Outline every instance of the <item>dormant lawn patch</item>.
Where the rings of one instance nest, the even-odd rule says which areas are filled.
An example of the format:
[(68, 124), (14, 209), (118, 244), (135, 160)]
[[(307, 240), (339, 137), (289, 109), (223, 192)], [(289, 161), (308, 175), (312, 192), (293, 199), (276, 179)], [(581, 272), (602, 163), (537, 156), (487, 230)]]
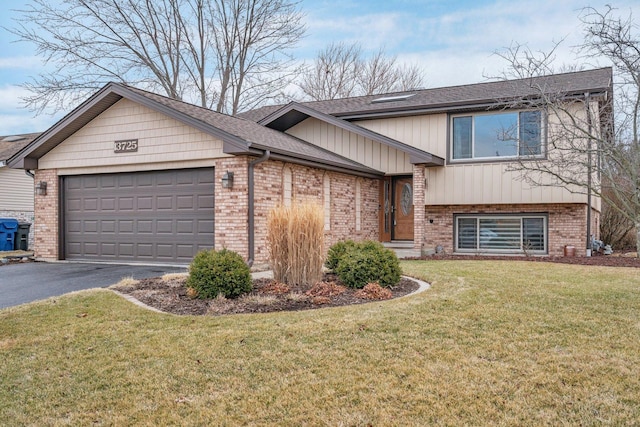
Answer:
[(94, 290), (0, 311), (0, 425), (201, 425), (434, 425), (631, 425), (640, 418), (640, 288), (639, 269), (567, 265), (510, 261), (414, 261), (401, 263), (405, 273), (433, 283), (430, 290), (410, 297), (353, 306), (284, 313), (219, 316), (178, 316), (147, 311), (106, 290)]

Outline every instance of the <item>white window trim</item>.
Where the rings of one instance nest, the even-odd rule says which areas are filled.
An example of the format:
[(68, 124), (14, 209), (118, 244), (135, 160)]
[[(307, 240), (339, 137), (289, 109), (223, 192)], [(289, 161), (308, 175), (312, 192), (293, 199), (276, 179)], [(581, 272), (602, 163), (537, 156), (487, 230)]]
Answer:
[[(449, 151), (449, 163), (495, 162), (496, 161), (512, 161), (519, 158), (540, 159), (546, 157), (547, 124), (546, 115), (543, 110), (537, 109), (523, 109), (521, 110), (506, 110), (496, 111), (474, 112), (454, 114), (450, 115), (449, 120), (449, 139), (448, 143)], [(518, 154), (512, 156), (475, 157), (475, 122), (474, 117), (486, 115), (495, 115), (513, 113), (518, 113), (518, 135), (520, 127), (520, 113), (530, 111), (541, 111), (541, 127), (540, 131), (541, 139), (541, 154), (522, 156)], [(472, 156), (468, 158), (454, 159), (454, 137), (453, 126), (454, 118), (460, 117), (472, 117), (472, 129), (471, 134), (472, 140), (471, 144)], [(518, 137), (517, 153), (519, 153), (520, 138)]]
[[(548, 213), (506, 213), (504, 214), (454, 214), (454, 253), (465, 253), (510, 254), (527, 254), (544, 255), (548, 254), (549, 241), (548, 220)], [(477, 227), (478, 233), (476, 237), (476, 249), (458, 248), (458, 236), (459, 232), (458, 227), (458, 219), (476, 219), (477, 222), (480, 219), (493, 219), (497, 220), (506, 219), (513, 219), (515, 218), (520, 219), (520, 242), (521, 246), (520, 249), (494, 249), (480, 248), (480, 226)], [(527, 218), (535, 218), (543, 220), (544, 245), (544, 250), (527, 250), (522, 248), (523, 242), (523, 229), (522, 220)]]

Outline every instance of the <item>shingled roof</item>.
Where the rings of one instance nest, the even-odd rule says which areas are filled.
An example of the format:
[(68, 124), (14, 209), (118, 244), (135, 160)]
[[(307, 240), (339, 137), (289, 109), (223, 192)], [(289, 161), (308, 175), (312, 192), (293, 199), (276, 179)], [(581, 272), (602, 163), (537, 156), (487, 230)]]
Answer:
[[(525, 79), (509, 80), (392, 93), (381, 95), (373, 95), (322, 101), (303, 102), (302, 104), (320, 112), (345, 119), (415, 114), (426, 112), (443, 111), (453, 111), (466, 108), (478, 108), (517, 99), (538, 97), (541, 93), (550, 94), (560, 93), (567, 96), (581, 95), (586, 92), (599, 93), (610, 91), (612, 83), (612, 68), (607, 68), (565, 73)], [(256, 121), (264, 121), (271, 114), (282, 108), (282, 105), (264, 107), (239, 114), (239, 116)]]
[(21, 150), (8, 161), (11, 166), (36, 169), (38, 159), (122, 98), (126, 98), (194, 127), (223, 141), (225, 153), (235, 154), (258, 155), (267, 150), (285, 160), (305, 164), (310, 162), (319, 167), (332, 168), (364, 175), (382, 175), (382, 172), (372, 169), (361, 164), (292, 136), (258, 124), (252, 121), (215, 112), (211, 110), (117, 83), (109, 83), (90, 98)]
[(26, 134), (23, 134), (0, 136), (0, 162), (5, 161), (10, 158), (34, 140), (41, 133), (30, 133)]

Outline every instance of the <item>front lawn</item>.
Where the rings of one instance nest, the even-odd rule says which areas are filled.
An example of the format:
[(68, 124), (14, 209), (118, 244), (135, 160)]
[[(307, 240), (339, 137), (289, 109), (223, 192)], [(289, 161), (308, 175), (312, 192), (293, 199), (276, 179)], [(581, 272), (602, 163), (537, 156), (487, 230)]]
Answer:
[(513, 261), (468, 261), (403, 261), (403, 272), (433, 283), (431, 289), (416, 296), (355, 306), (288, 313), (205, 317), (159, 314), (139, 308), (106, 290), (87, 291), (0, 312), (0, 425), (429, 425), (566, 425), (635, 424), (640, 416), (640, 269), (599, 267)]

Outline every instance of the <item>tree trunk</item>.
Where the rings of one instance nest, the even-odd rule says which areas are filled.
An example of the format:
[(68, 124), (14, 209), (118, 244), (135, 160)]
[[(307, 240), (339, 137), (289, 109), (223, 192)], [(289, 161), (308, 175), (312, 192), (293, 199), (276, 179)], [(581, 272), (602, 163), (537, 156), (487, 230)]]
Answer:
[(636, 231), (636, 255), (639, 259), (640, 257), (640, 219), (637, 219), (635, 223)]

